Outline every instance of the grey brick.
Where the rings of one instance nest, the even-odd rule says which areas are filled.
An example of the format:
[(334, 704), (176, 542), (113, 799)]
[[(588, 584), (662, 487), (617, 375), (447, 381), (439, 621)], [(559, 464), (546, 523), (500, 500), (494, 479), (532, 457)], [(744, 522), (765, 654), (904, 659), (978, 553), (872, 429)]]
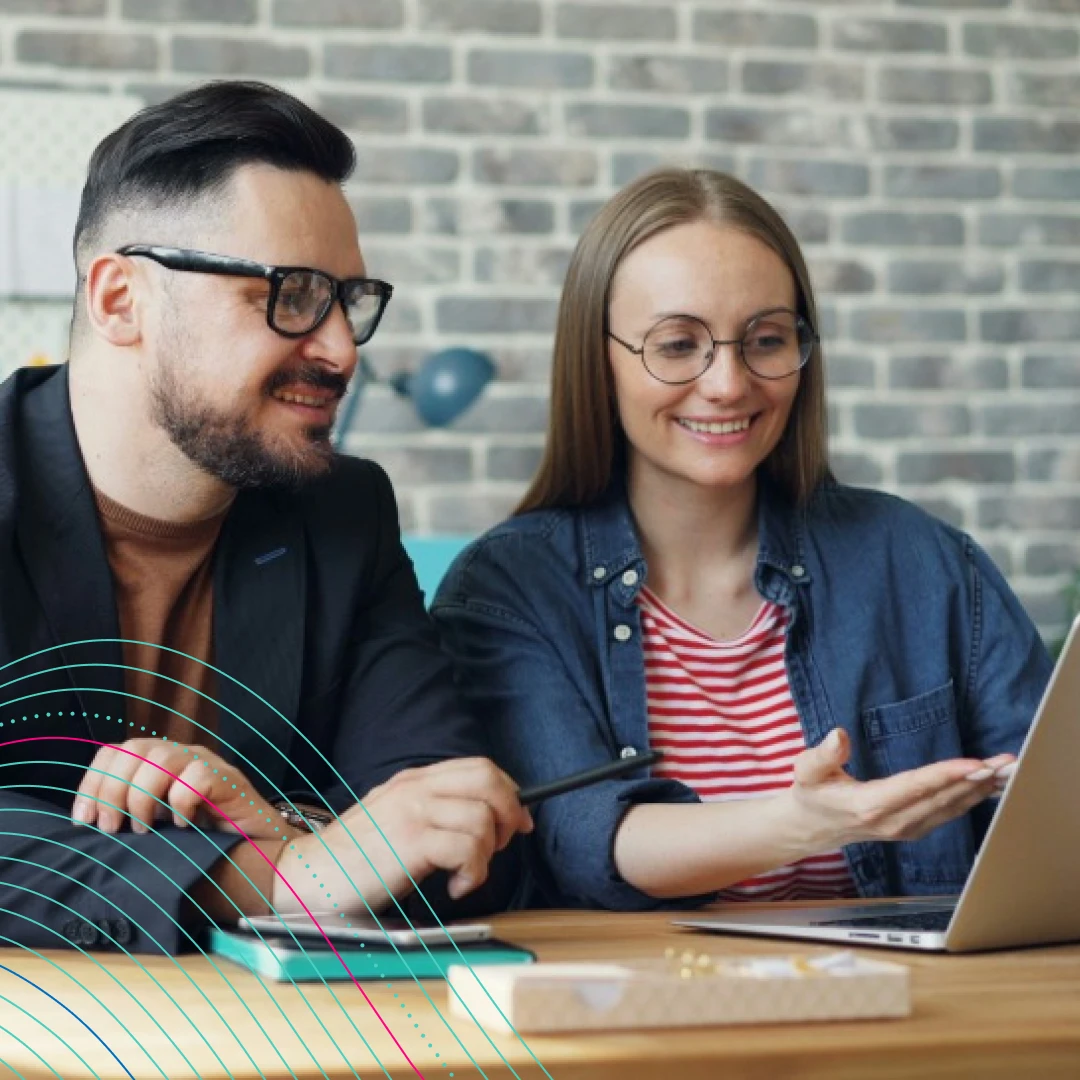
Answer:
[[(155, 79), (151, 82), (134, 81), (124, 85), (123, 92), (138, 99), (146, 106), (159, 104), (197, 84), (198, 80), (191, 82), (165, 82)], [(68, 87), (54, 86), (50, 89), (69, 89)]]
[(978, 526), (982, 528), (1009, 528), (1027, 531), (1051, 529), (1080, 530), (1080, 497), (1056, 494), (1038, 495), (1012, 493), (1006, 496), (983, 496), (979, 501), (977, 513)]
[(1005, 280), (1004, 268), (998, 263), (983, 261), (962, 262), (957, 260), (897, 260), (890, 263), (888, 271), (888, 288), (892, 293), (914, 295), (982, 295), (1002, 292)]
[(1058, 59), (1076, 56), (1080, 47), (1080, 36), (1074, 28), (1062, 26), (1047, 26), (970, 23), (963, 27), (963, 45), (966, 52), (975, 56), (1002, 59)]
[(606, 200), (600, 199), (572, 200), (568, 206), (569, 218), (569, 228), (572, 233), (577, 234), (581, 232), (595, 215), (603, 206)]
[(420, 147), (396, 146), (374, 147), (361, 142), (357, 147), (357, 167), (352, 179), (354, 183), (372, 183), (443, 184), (452, 182), (458, 177), (459, 165), (457, 154), (453, 151)]
[(519, 100), (443, 96), (424, 99), (422, 110), (423, 126), (428, 131), (468, 134), (532, 135), (541, 133), (548, 126), (545, 120), (542, 124), (540, 110)]
[(878, 94), (882, 101), (905, 104), (956, 105), (973, 105), (989, 103), (993, 97), (993, 85), (990, 73), (965, 69), (921, 68), (903, 68), (894, 67), (881, 69)]
[(437, 533), (477, 535), (508, 518), (523, 492), (496, 494), (470, 492), (451, 495), (435, 495), (427, 502), (427, 511), (430, 527)]
[(419, 25), (421, 30), (450, 32), (455, 34), (475, 32), (498, 34), (539, 34), (541, 27), (541, 5), (534, 0), (451, 0), (421, 0), (419, 11)]
[(874, 388), (876, 381), (876, 364), (864, 354), (853, 355), (835, 352), (831, 346), (827, 346), (825, 363), (826, 379), (829, 388)]
[(333, 27), (379, 29), (395, 29), (404, 26), (404, 7), (403, 0), (293, 0), (274, 0), (273, 20), (277, 25), (303, 27)]
[(1030, 308), (986, 310), (980, 314), (980, 333), (983, 340), (1005, 343), (1021, 343), (1027, 341), (1064, 341), (1075, 342), (1080, 336), (1080, 310), (1034, 310)]
[(748, 93), (766, 95), (796, 95), (802, 98), (838, 101), (861, 101), (865, 96), (865, 69), (861, 66), (837, 64), (818, 60), (814, 62), (772, 61), (749, 60), (743, 65), (742, 80), (743, 89)]
[(996, 437), (1043, 435), (1071, 435), (1080, 431), (1080, 403), (1063, 403), (1045, 402), (1041, 404), (986, 405), (979, 410), (980, 428), (985, 434)]
[(440, 198), (429, 200), (425, 207), (425, 230), (437, 234), (487, 237), (493, 234), (517, 234), (534, 235), (552, 233), (554, 226), (554, 205), (547, 200), (474, 198), (466, 200)]
[(902, 484), (930, 484), (948, 481), (962, 481), (970, 483), (1011, 483), (1015, 478), (1016, 464), (1012, 451), (910, 451), (899, 453), (897, 460), (897, 479)]
[(642, 40), (649, 41), (674, 40), (676, 35), (676, 20), (674, 11), (668, 8), (638, 5), (607, 4), (561, 3), (555, 9), (555, 30), (558, 37), (601, 41)]
[[(627, 151), (612, 154), (612, 182), (617, 187), (621, 187), (642, 174), (657, 168), (672, 164), (671, 156), (648, 151)], [(735, 157), (729, 154), (694, 154), (692, 159), (679, 162), (691, 167), (702, 167), (730, 173), (734, 171), (736, 166)]]
[(412, 210), (409, 199), (402, 197), (354, 195), (349, 194), (349, 202), (357, 222), (358, 231), (363, 242), (364, 237), (370, 234), (408, 234), (412, 228)]
[(873, 292), (875, 285), (875, 276), (872, 270), (856, 260), (833, 257), (813, 259), (811, 263), (811, 275), (816, 291), (823, 294), (847, 294)]
[(485, 247), (478, 249), (475, 256), (474, 273), (476, 281), (514, 285), (536, 285), (558, 287), (562, 285), (571, 254), (570, 249), (565, 247), (516, 246), (509, 248)]
[(1010, 247), (1020, 245), (1072, 246), (1080, 244), (1080, 216), (1029, 214), (992, 213), (980, 215), (978, 222), (978, 242), (985, 245)]
[(485, 183), (530, 186), (550, 186), (573, 187), (587, 186), (596, 182), (598, 168), (596, 156), (592, 151), (580, 150), (540, 149), (534, 150), (502, 148), (478, 149), (473, 156), (473, 172), (476, 179)]
[(70, 69), (127, 70), (153, 70), (157, 67), (158, 55), (157, 43), (153, 38), (145, 35), (42, 31), (20, 31), (15, 38), (15, 58), (21, 63), (42, 63)]
[(971, 432), (971, 416), (967, 406), (947, 404), (921, 403), (917, 405), (899, 404), (858, 404), (854, 410), (854, 428), (857, 436), (874, 440), (896, 440), (916, 438), (939, 438), (965, 435)]
[(695, 42), (713, 42), (728, 48), (740, 46), (760, 46), (806, 48), (815, 46), (818, 42), (817, 19), (806, 15), (792, 15), (740, 10), (710, 11), (706, 9), (695, 13), (691, 35)]
[(1080, 151), (1080, 121), (1045, 121), (1030, 119), (976, 118), (973, 123), (974, 150), (978, 151), (999, 152), (1069, 153), (1074, 154)]
[(1080, 388), (1080, 358), (1076, 354), (1066, 355), (1052, 355), (1034, 354), (1023, 357), (1021, 382), (1025, 387), (1042, 388)]
[(366, 268), (371, 275), (389, 280), (396, 285), (413, 284), (443, 284), (457, 281), (460, 277), (461, 255), (458, 250), (432, 247), (403, 247), (399, 241), (388, 244), (365, 243), (363, 249)]
[(494, 445), (488, 448), (485, 459), (484, 472), (489, 479), (527, 482), (537, 473), (543, 451), (542, 444), (525, 446), (505, 445)]
[(728, 64), (726, 60), (687, 55), (635, 55), (615, 56), (611, 57), (608, 84), (612, 89), (647, 91), (682, 94), (721, 93), (728, 89)]
[(1023, 290), (1029, 292), (1066, 292), (1075, 293), (1080, 292), (1080, 261), (1032, 260), (1021, 262), (1019, 269), (1020, 285)]
[(551, 333), (554, 328), (557, 303), (553, 300), (504, 297), (482, 297), (444, 296), (436, 302), (436, 321), (439, 332), (480, 334), (489, 333)]
[(779, 211), (801, 245), (826, 244), (830, 237), (830, 220), (827, 212), (816, 207), (778, 205), (774, 204), (775, 208)]
[(898, 6), (904, 6), (922, 8), (939, 8), (947, 11), (956, 10), (992, 9), (1008, 8), (1014, 0), (896, 0)]
[(842, 483), (860, 486), (871, 486), (880, 484), (884, 478), (884, 471), (879, 462), (867, 453), (834, 451), (830, 455), (830, 464), (837, 479)]
[(362, 45), (342, 44), (326, 46), (324, 64), (326, 75), (331, 78), (401, 83), (444, 83), (450, 80), (452, 72), (452, 54), (449, 48), (438, 46), (416, 45)]
[(1057, 543), (1032, 543), (1027, 546), (1024, 561), (1024, 572), (1029, 575), (1039, 577), (1074, 573), (1080, 565), (1080, 544), (1066, 542)]
[(408, 129), (408, 111), (405, 99), (373, 95), (333, 94), (328, 93), (319, 95), (318, 102), (318, 111), (325, 117), (346, 130), (368, 133), (402, 133)]
[(176, 36), (171, 41), (171, 64), (175, 71), (215, 75), (239, 76), (246, 75), (289, 77), (302, 77), (310, 74), (311, 58), (305, 46), (284, 46), (271, 41), (254, 39), (250, 37), (222, 38)]
[(688, 108), (599, 102), (581, 102), (566, 105), (566, 125), (571, 135), (593, 138), (623, 138), (686, 139), (690, 130), (690, 116)]
[(960, 246), (964, 239), (964, 224), (960, 214), (942, 213), (908, 213), (893, 211), (871, 211), (852, 214), (845, 218), (842, 225), (842, 237), (847, 243), (881, 246)]
[(258, 19), (257, 0), (122, 0), (121, 17), (134, 21), (146, 21), (170, 23), (207, 22), (227, 24), (252, 24)]
[(504, 383), (516, 382), (536, 386), (546, 386), (550, 383), (551, 353), (549, 345), (532, 346), (513, 344), (504, 344), (498, 345), (493, 342), (487, 352), (496, 363), (499, 380)]
[(945, 53), (948, 48), (948, 35), (946, 26), (935, 22), (908, 20), (893, 20), (866, 18), (843, 18), (834, 24), (833, 40), (836, 48), (866, 52)]
[(1013, 193), (1022, 198), (1060, 200), (1080, 200), (1080, 168), (1054, 168), (1022, 167), (1015, 171), (1013, 181)]
[[(393, 392), (386, 386), (368, 386), (364, 391), (360, 407), (346, 441), (347, 451), (354, 454), (370, 454), (370, 449), (364, 449), (363, 436), (371, 434), (404, 434), (420, 432), (424, 427), (411, 402)], [(370, 359), (377, 349), (364, 347)]]
[(953, 120), (946, 120), (893, 117), (869, 117), (865, 123), (868, 141), (874, 149), (883, 151), (952, 150), (959, 146), (960, 124)]
[(76, 16), (91, 16), (106, 14), (108, 0), (0, 0), (0, 14), (14, 14)]
[(478, 85), (513, 87), (526, 87), (544, 90), (555, 89), (578, 89), (591, 86), (594, 78), (594, 60), (588, 53), (511, 50), (474, 49), (468, 54), (467, 73), (469, 81)]
[(1080, 76), (1073, 74), (1035, 74), (1023, 72), (1012, 73), (1008, 83), (1011, 100), (1018, 105), (1080, 110)]
[(965, 511), (963, 506), (948, 498), (921, 495), (913, 501), (923, 509), (935, 517), (957, 528), (967, 528)]
[(850, 119), (844, 116), (823, 113), (815, 110), (774, 110), (734, 106), (709, 108), (705, 114), (705, 133), (707, 139), (729, 143), (755, 143), (788, 147), (829, 147), (833, 149), (852, 146), (855, 140)]
[(888, 363), (888, 384), (890, 388), (901, 389), (950, 390), (954, 389), (973, 390), (977, 389), (1002, 390), (1007, 388), (1009, 379), (1008, 364), (1003, 357), (978, 357), (964, 360), (953, 356), (919, 354), (890, 356)]
[(802, 159), (791, 160), (755, 159), (750, 162), (748, 174), (749, 184), (766, 193), (778, 192), (787, 194), (857, 196), (868, 194), (870, 186), (870, 171), (866, 165)]
[(1026, 0), (1027, 7), (1033, 11), (1053, 13), (1072, 14), (1080, 14), (1080, 0)]
[(864, 308), (852, 312), (850, 323), (850, 335), (853, 340), (876, 343), (887, 342), (926, 342), (963, 341), (966, 337), (966, 319), (963, 311), (947, 309), (940, 310), (918, 307), (914, 308)]
[(1025, 478), (1035, 481), (1057, 482), (1080, 482), (1080, 446), (1075, 446), (1065, 449), (1043, 449), (1031, 451), (1027, 454), (1024, 471)]
[(960, 199), (993, 198), (999, 195), (1002, 187), (998, 167), (915, 165), (890, 165), (884, 169), (884, 182), (885, 194), (890, 197), (909, 198)]
[(839, 314), (835, 306), (824, 297), (819, 297), (817, 305), (817, 317), (816, 328), (820, 336), (827, 341), (839, 337)]
[(453, 430), (474, 433), (500, 433), (513, 432), (517, 435), (541, 434), (546, 431), (548, 416), (548, 396), (529, 393), (498, 393), (486, 392), (471, 409), (452, 425)]
[(418, 333), (423, 327), (423, 319), (420, 311), (416, 304), (399, 292), (388, 306), (379, 327), (380, 335), (397, 333), (408, 334)]
[(368, 454), (384, 468), (395, 486), (426, 484), (464, 483), (472, 479), (472, 455), (468, 447), (432, 446), (376, 447)]

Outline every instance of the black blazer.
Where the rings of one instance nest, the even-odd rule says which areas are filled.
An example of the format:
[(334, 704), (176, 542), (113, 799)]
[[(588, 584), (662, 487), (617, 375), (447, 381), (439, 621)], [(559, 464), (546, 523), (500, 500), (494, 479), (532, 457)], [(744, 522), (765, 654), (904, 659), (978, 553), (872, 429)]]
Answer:
[[(198, 928), (187, 915), (183, 896), (239, 837), (166, 827), (142, 836), (125, 831), (113, 838), (69, 822), (73, 793), (100, 744), (146, 734), (125, 722), (124, 672), (113, 586), (93, 498), (72, 423), (66, 368), (23, 369), (0, 386), (0, 944), (111, 946), (110, 938), (133, 951), (179, 951)], [(372, 462), (339, 456), (328, 474), (297, 493), (240, 492), (227, 516), (214, 556), (214, 665), (218, 668), (219, 748), (269, 798), (319, 796), (339, 811), (402, 768), (488, 751), (478, 727), (461, 706), (400, 537), (395, 501), (387, 476)]]

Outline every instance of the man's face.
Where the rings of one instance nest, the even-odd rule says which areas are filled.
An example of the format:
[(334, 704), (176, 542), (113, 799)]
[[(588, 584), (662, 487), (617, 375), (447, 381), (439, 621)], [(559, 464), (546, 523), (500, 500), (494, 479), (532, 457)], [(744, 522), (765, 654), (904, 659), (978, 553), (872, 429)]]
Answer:
[[(147, 327), (152, 417), (184, 454), (205, 471), (236, 488), (295, 485), (328, 469), (331, 458), (330, 432), (334, 416), (356, 364), (356, 348), (341, 307), (336, 302), (323, 324), (302, 338), (285, 338), (269, 327), (266, 316), (270, 287), (265, 280), (167, 270), (151, 267), (158, 284), (158, 317)], [(258, 165), (241, 168), (233, 175), (219, 227), (207, 229), (196, 248), (273, 265), (307, 266), (341, 278), (365, 275), (353, 216), (339, 188), (311, 174)]]

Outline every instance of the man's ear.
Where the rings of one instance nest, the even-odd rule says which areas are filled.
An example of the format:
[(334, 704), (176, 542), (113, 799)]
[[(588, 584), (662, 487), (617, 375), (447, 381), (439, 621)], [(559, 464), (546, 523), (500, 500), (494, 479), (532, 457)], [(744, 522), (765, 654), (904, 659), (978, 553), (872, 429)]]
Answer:
[(141, 339), (141, 320), (142, 306), (138, 301), (139, 286), (145, 289), (145, 283), (138, 280), (137, 265), (130, 258), (113, 253), (106, 253), (95, 258), (88, 267), (85, 280), (84, 295), (88, 322), (95, 333), (114, 345), (127, 346), (137, 344)]

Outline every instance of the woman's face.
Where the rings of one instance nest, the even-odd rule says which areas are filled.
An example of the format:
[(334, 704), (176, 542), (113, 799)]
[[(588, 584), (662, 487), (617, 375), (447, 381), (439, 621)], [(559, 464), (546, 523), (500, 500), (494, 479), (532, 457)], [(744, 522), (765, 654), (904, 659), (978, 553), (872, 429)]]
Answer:
[[(657, 481), (668, 491), (672, 482), (728, 492), (754, 483), (755, 470), (778, 444), (787, 423), (799, 383), (799, 373), (773, 380), (756, 376), (743, 364), (738, 345), (718, 345), (709, 368), (696, 380), (675, 386), (658, 380), (647, 369), (641, 357), (609, 337), (608, 354), (613, 371), (619, 417), (626, 436), (635, 487)], [(608, 322), (609, 331), (634, 348), (640, 348), (648, 332), (671, 316), (691, 316), (705, 325), (714, 340), (742, 339), (750, 322), (762, 313), (796, 308), (795, 280), (782, 258), (752, 235), (733, 227), (700, 221), (669, 228), (639, 245), (620, 263), (613, 281)], [(674, 357), (691, 346), (678, 334), (661, 342), (655, 331), (652, 338)], [(664, 326), (695, 326), (688, 321)]]

